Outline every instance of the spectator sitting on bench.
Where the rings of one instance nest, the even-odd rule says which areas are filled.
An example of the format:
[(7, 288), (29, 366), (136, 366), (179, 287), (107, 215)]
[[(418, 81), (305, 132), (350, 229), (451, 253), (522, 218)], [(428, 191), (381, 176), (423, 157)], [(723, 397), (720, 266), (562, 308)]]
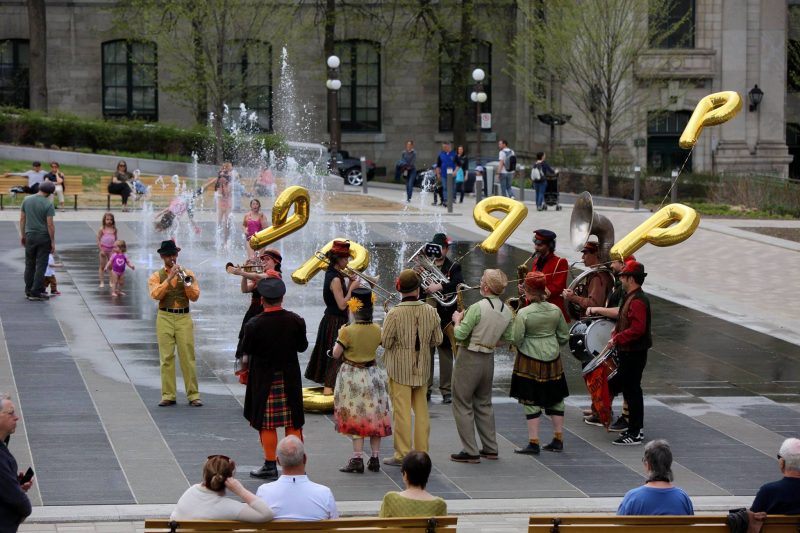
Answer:
[(410, 451), (402, 461), (401, 471), (406, 490), (401, 492), (391, 491), (384, 496), (379, 513), (381, 517), (447, 516), (447, 505), (443, 499), (432, 495), (425, 490), (433, 464), (428, 454), (423, 451)]
[(777, 457), (780, 470), (784, 477), (780, 480), (762, 485), (758, 491), (750, 510), (756, 514), (756, 519), (762, 520), (769, 514), (800, 515), (800, 439), (794, 438), (789, 438), (784, 441), (779, 450)]
[(333, 494), (328, 487), (310, 481), (306, 475), (305, 468), (307, 459), (303, 443), (297, 436), (291, 435), (282, 439), (277, 446), (277, 462), (282, 468), (282, 475), (276, 481), (261, 485), (256, 492), (257, 496), (269, 504), (275, 515), (275, 519), (310, 521), (338, 518), (338, 512)]
[(6, 173), (4, 177), (16, 176), (27, 177), (29, 185), (20, 187), (13, 187), (11, 190), (12, 193), (20, 192), (30, 194), (37, 194), (40, 185), (44, 180), (47, 173), (41, 169), (41, 164), (38, 160), (37, 161), (32, 162), (32, 169), (24, 172), (13, 173)]
[(127, 203), (132, 191), (129, 181), (133, 179), (133, 174), (128, 171), (127, 164), (124, 160), (120, 160), (117, 165), (116, 170), (111, 177), (111, 182), (108, 186), (108, 193), (121, 196), (123, 212), (127, 212)]
[[(267, 503), (245, 488), (234, 476), (235, 462), (223, 455), (210, 455), (204, 465), (202, 475), (203, 481), (188, 488), (178, 501), (176, 507), (170, 516), (170, 520), (237, 520), (247, 522), (265, 522), (273, 519), (274, 514)], [(226, 488), (239, 497), (244, 503), (225, 497)]]
[(669, 445), (666, 440), (654, 440), (646, 444), (642, 461), (647, 478), (645, 485), (628, 491), (624, 497), (617, 511), (617, 515), (694, 515), (692, 502), (686, 492), (672, 484), (673, 476), (671, 469), (672, 455)]

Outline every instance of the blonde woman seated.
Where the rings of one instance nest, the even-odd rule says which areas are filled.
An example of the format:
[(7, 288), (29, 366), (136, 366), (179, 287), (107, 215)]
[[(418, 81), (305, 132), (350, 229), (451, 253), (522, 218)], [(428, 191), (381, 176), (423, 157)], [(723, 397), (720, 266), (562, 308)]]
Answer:
[(403, 492), (390, 491), (384, 496), (379, 513), (379, 517), (443, 516), (447, 514), (447, 506), (445, 500), (434, 496), (425, 490), (432, 467), (432, 463), (428, 453), (421, 451), (412, 451), (405, 456), (402, 462), (401, 471), (406, 488)]
[[(203, 482), (187, 489), (181, 497), (170, 517), (171, 520), (235, 520), (249, 522), (265, 522), (274, 519), (274, 513), (266, 502), (245, 488), (239, 481), (234, 478), (235, 462), (223, 455), (213, 455), (208, 457), (203, 469)], [(244, 503), (225, 497), (226, 488), (240, 498)]]

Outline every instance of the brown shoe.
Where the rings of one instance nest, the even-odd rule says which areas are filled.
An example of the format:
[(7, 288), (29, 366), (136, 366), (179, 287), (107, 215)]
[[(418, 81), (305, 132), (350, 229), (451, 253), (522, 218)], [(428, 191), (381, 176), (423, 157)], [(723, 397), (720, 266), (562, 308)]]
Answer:
[(202, 400), (198, 399), (194, 399), (196, 400), (191, 400), (189, 403), (190, 406), (194, 407), (198, 407), (203, 406), (203, 404)]
[(174, 400), (163, 399), (159, 402), (158, 406), (164, 407), (167, 406), (171, 406), (176, 404), (176, 401)]

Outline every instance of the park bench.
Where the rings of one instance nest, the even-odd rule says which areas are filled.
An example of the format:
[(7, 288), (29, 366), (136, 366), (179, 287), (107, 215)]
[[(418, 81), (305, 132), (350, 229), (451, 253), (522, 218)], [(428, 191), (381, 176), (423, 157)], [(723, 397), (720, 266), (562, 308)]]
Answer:
[[(78, 196), (83, 194), (83, 176), (64, 176), (65, 197), (72, 196), (74, 199), (74, 209), (77, 210), (78, 202)], [(11, 195), (10, 188), (17, 187), (27, 186), (28, 182), (26, 177), (21, 177), (13, 176), (0, 179), (0, 210), (4, 209), (3, 199), (7, 195)], [(23, 192), (21, 193), (13, 193), (16, 195), (27, 195)]]
[[(162, 176), (162, 182), (157, 182), (160, 176), (142, 176), (138, 177), (143, 185), (149, 189), (149, 197), (157, 199), (168, 199), (173, 197), (175, 193), (175, 186), (172, 182), (172, 176)], [(108, 193), (108, 186), (112, 180), (111, 176), (102, 176), (100, 180), (100, 194), (107, 194), (107, 210), (111, 209), (111, 200), (112, 196), (120, 196)], [(193, 178), (180, 177), (181, 182), (185, 182), (190, 187), (193, 183)], [(205, 178), (200, 183), (205, 183)]]
[[(626, 533), (677, 533), (681, 532), (704, 533), (730, 533), (730, 529), (726, 522), (727, 514), (683, 516), (621, 516), (605, 514), (565, 514), (561, 515), (537, 514), (529, 517), (528, 533), (599, 533), (603, 532)], [(762, 528), (762, 533), (800, 533), (800, 516), (772, 515), (767, 518)]]
[(316, 521), (276, 521), (261, 523), (252, 523), (236, 521), (193, 520), (173, 521), (167, 519), (145, 520), (144, 529), (145, 533), (226, 533), (230, 532), (257, 533), (289, 532), (296, 533), (304, 532), (337, 533), (456, 533), (457, 516), (440, 516), (437, 517), (387, 518), (344, 518)]

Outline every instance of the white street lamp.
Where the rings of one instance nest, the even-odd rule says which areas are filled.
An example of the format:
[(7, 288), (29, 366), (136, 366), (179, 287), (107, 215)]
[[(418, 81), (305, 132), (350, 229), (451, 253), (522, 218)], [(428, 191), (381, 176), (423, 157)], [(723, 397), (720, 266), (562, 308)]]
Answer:
[(339, 68), (340, 64), (340, 60), (338, 56), (334, 55), (332, 55), (327, 58), (327, 64), (329, 68), (334, 69)]
[(472, 75), (473, 79), (477, 82), (482, 82), (485, 78), (485, 73), (482, 69), (478, 68), (477, 68), (473, 70)]

